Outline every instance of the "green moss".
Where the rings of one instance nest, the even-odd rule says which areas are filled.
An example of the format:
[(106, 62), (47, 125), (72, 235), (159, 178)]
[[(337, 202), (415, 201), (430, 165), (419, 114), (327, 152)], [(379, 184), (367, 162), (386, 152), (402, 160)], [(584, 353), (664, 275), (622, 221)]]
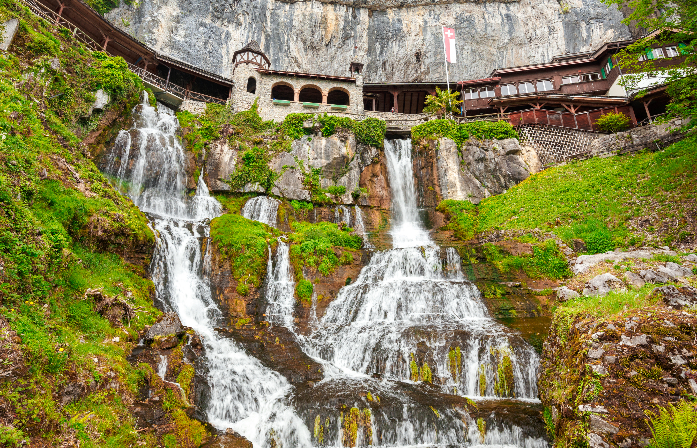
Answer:
[(313, 292), (314, 290), (312, 282), (303, 278), (297, 282), (296, 287), (296, 292), (299, 298), (304, 301), (310, 303), (312, 298)]
[(189, 364), (184, 364), (181, 369), (177, 377), (177, 382), (182, 388), (184, 392), (186, 397), (190, 397), (190, 390), (191, 384), (195, 374), (195, 371), (193, 366)]
[(418, 365), (415, 360), (414, 355), (413, 353), (409, 355), (411, 355), (410, 368), (410, 380), (414, 382), (418, 382), (420, 379), (420, 371)]
[(421, 369), (421, 375), (423, 382), (430, 383), (432, 383), (433, 378), (432, 377), (432, 373), (428, 363), (424, 362), (424, 363)]
[(496, 395), (502, 397), (515, 397), (514, 386), (515, 385), (514, 380), (512, 362), (510, 356), (507, 351), (500, 351), (496, 374), (496, 377), (494, 385), (494, 390)]
[(480, 435), (480, 439), (481, 443), (484, 443), (486, 434), (486, 423), (483, 418), (478, 418), (476, 424), (477, 422), (477, 427)]
[[(336, 252), (339, 247), (349, 251), (362, 248), (362, 238), (351, 234), (352, 228), (340, 229), (336, 224), (324, 222), (314, 224), (302, 222), (295, 222), (291, 224), (294, 233), (289, 236), (289, 240), (293, 243), (290, 250), (291, 262), (295, 269), (296, 279), (302, 278), (302, 266), (315, 268), (320, 273), (325, 276), (331, 274), (341, 262)], [(348, 263), (349, 255), (342, 255), (343, 262)], [(353, 258), (351, 254), (351, 263)]]
[(239, 215), (231, 214), (226, 214), (211, 221), (211, 239), (215, 243), (224, 259), (229, 260), (233, 277), (239, 281), (238, 285), (243, 285), (240, 294), (247, 293), (250, 286), (258, 288), (265, 274), (268, 255), (268, 245), (274, 243), (274, 229), (261, 223), (247, 219)]
[(480, 396), (486, 396), (487, 381), (486, 374), (486, 366), (484, 365), (480, 365), (479, 372), (479, 390)]
[(383, 148), (386, 129), (386, 123), (382, 120), (370, 117), (360, 121), (354, 120), (350, 118), (326, 114), (320, 115), (296, 113), (287, 115), (281, 127), (284, 134), (292, 139), (299, 139), (306, 135), (308, 135), (312, 132), (303, 128), (303, 123), (309, 120), (319, 125), (322, 134), (325, 138), (332, 135), (339, 129), (344, 129), (352, 131), (355, 135), (358, 142), (378, 148)]

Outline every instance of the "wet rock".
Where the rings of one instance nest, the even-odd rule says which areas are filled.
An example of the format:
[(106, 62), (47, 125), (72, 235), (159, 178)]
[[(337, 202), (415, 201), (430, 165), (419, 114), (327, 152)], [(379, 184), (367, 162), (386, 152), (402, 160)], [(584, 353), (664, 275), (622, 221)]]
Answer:
[(237, 161), (238, 151), (230, 147), (227, 139), (213, 141), (209, 146), (204, 173), (206, 184), (211, 191), (230, 191), (230, 186), (223, 180), (228, 180), (233, 172)]
[(131, 306), (125, 301), (117, 296), (108, 296), (103, 293), (102, 289), (87, 289), (84, 295), (84, 300), (94, 300), (95, 304), (95, 310), (110, 322), (113, 326), (122, 326), (124, 320), (129, 320), (135, 317), (135, 312)]
[(584, 412), (603, 413), (608, 413), (607, 409), (603, 406), (597, 406), (589, 404), (584, 404), (586, 405), (582, 405), (578, 406), (579, 412)]
[(201, 446), (201, 448), (252, 448), (253, 446), (251, 442), (242, 436), (230, 429), (227, 429), (225, 433), (214, 437), (211, 441)]
[(584, 288), (583, 293), (584, 296), (604, 296), (611, 291), (623, 288), (624, 284), (615, 276), (609, 273), (605, 273), (597, 276), (587, 282)]
[(641, 278), (638, 274), (631, 272), (626, 272), (624, 276), (625, 280), (629, 286), (635, 289), (639, 289), (643, 287), (646, 283), (644, 279)]
[(619, 428), (612, 424), (606, 421), (599, 416), (595, 414), (591, 414), (590, 419), (590, 430), (597, 433), (616, 434), (619, 430)]
[(145, 337), (146, 340), (153, 340), (157, 337), (166, 337), (171, 335), (180, 336), (184, 334), (186, 330), (176, 313), (166, 313), (153, 325), (147, 330)]
[(587, 251), (587, 247), (585, 242), (583, 240), (579, 239), (573, 239), (572, 242), (573, 250), (578, 253), (582, 253)]
[(671, 308), (680, 309), (693, 306), (697, 304), (697, 289), (690, 286), (677, 287), (672, 285), (666, 285), (668, 286), (658, 287), (653, 290), (650, 297), (662, 297), (665, 304)]
[(559, 301), (563, 302), (580, 297), (579, 293), (565, 286), (564, 286), (556, 290), (556, 296)]

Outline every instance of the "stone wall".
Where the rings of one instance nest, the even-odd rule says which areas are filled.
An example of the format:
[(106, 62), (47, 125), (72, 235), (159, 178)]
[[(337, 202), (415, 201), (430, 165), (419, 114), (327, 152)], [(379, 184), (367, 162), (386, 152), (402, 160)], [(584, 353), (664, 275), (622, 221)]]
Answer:
[(178, 110), (181, 111), (187, 111), (193, 114), (200, 114), (205, 112), (207, 103), (198, 101), (194, 101), (189, 99), (185, 99), (179, 107)]
[[(235, 84), (233, 95), (233, 104), (236, 111), (247, 110), (258, 97), (259, 113), (264, 120), (282, 121), (289, 113), (329, 113), (349, 116), (363, 114), (363, 85), (361, 75), (357, 76), (355, 80), (348, 81), (308, 78), (289, 75), (267, 74), (258, 72), (253, 65), (243, 64), (236, 67), (233, 77)], [(323, 103), (318, 107), (308, 107), (297, 101), (284, 105), (274, 104), (272, 100), (272, 88), (278, 84), (285, 84), (294, 89), (296, 101), (302, 87), (311, 86), (320, 90), (323, 96)], [(326, 103), (327, 94), (336, 88), (349, 94), (349, 104), (347, 109), (335, 108)], [(246, 92), (249, 78), (254, 78), (256, 82), (256, 89), (255, 93)]]
[(591, 144), (589, 150), (591, 156), (598, 156), (603, 157), (640, 151), (644, 149), (655, 150), (659, 150), (685, 137), (681, 132), (674, 132), (676, 129), (685, 124), (683, 120), (676, 119), (669, 122), (660, 124), (652, 124), (632, 129), (628, 131), (607, 135), (599, 135)]

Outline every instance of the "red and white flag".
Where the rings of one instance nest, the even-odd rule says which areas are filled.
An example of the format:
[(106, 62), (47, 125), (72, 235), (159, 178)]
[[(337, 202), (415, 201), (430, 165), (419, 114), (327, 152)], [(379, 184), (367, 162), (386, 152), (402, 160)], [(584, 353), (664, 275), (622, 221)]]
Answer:
[(443, 38), (445, 50), (446, 58), (447, 62), (456, 63), (455, 33), (454, 29), (443, 27)]

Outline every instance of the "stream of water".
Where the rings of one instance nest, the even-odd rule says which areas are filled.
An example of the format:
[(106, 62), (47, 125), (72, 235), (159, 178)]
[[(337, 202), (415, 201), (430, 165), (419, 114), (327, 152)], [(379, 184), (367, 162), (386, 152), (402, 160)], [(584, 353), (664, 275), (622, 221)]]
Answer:
[[(385, 149), (393, 198), (392, 249), (374, 253), (355, 282), (342, 288), (308, 337), (296, 335), (304, 351), (324, 365), (325, 378), (316, 388), (338, 394), (353, 389), (369, 389), (398, 404), (399, 416), (392, 410), (376, 410), (371, 417), (372, 433), (359, 431), (358, 443), (398, 447), (468, 446), (477, 445), (541, 448), (548, 445), (542, 438), (526, 435), (518, 425), (492, 425), (483, 438), (474, 421), (466, 412), (450, 408), (440, 414), (403, 395), (400, 389), (421, 379), (427, 363), (441, 392), (483, 399), (501, 395), (500, 368), (504, 358), (510, 361), (513, 383), (505, 385), (509, 396), (533, 401), (537, 395), (535, 378), (538, 359), (533, 349), (490, 317), (476, 287), (462, 276), (459, 257), (453, 248), (442, 253), (419, 221), (413, 178), (410, 141), (386, 141)], [(186, 195), (185, 153), (176, 135), (178, 123), (174, 112), (161, 105), (153, 109), (146, 98), (134, 110), (135, 123), (132, 129), (121, 131), (104, 170), (116, 179), (124, 192), (150, 217), (152, 227), (157, 233), (157, 247), (151, 267), (159, 305), (178, 314), (183, 324), (193, 328), (204, 342), (211, 396), (206, 411), (209, 422), (218, 429), (232, 428), (253, 442), (255, 448), (319, 446), (310, 430), (314, 409), (325, 405), (329, 395), (308, 410), (293, 404), (294, 389), (285, 378), (245, 352), (238, 344), (214, 331), (223, 321), (221, 312), (212, 299), (210, 281), (209, 221), (221, 214), (221, 205), (210, 195), (201, 175), (193, 198)], [(268, 322), (284, 326), (294, 332), (294, 284), (287, 243), (279, 239), (275, 254), (269, 249), (266, 295)], [(243, 216), (275, 226), (279, 201), (261, 196), (249, 200), (242, 210)], [(342, 446), (340, 422), (328, 429), (322, 446)], [(366, 235), (361, 212), (356, 206), (353, 216), (354, 231)], [(336, 220), (351, 225), (351, 208), (337, 208)]]

